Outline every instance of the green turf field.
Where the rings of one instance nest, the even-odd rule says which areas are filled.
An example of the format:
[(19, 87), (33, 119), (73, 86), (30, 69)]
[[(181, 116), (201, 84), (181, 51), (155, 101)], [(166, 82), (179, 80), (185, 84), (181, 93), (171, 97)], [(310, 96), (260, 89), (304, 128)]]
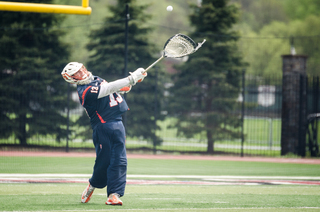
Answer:
[[(320, 176), (320, 165), (308, 164), (294, 164), (290, 163), (286, 164), (282, 163), (254, 162), (219, 161), (201, 160), (182, 160), (132, 159), (128, 159), (128, 174), (142, 174), (146, 175), (150, 174), (157, 175), (218, 175), (255, 176)], [(57, 173), (80, 174), (91, 174), (93, 165), (95, 158), (90, 158), (86, 157), (82, 158), (50, 157), (0, 157), (0, 173)]]
[[(124, 202), (124, 206), (108, 206), (104, 204), (106, 200), (105, 188), (96, 190), (90, 202), (86, 204), (80, 204), (80, 198), (81, 194), (86, 185), (85, 183), (0, 183), (0, 211), (106, 211), (110, 210), (131, 211), (239, 211), (271, 211), (275, 212), (282, 211), (320, 211), (320, 185), (288, 185), (262, 184), (240, 185), (190, 185), (186, 184), (176, 185), (171, 184), (145, 185), (127, 184), (125, 196), (121, 198)], [(191, 175), (208, 176), (241, 176), (262, 177), (280, 177), (284, 178), (307, 177), (320, 178), (320, 165), (271, 163), (259, 162), (248, 162), (184, 160), (128, 159), (128, 180), (134, 179), (136, 175), (157, 175), (159, 179), (168, 181), (177, 180), (191, 181)], [(94, 158), (71, 158), (49, 157), (0, 157), (0, 174), (12, 174), (16, 173), (37, 174), (45, 173), (58, 174), (91, 174)], [(167, 178), (162, 178), (163, 175), (171, 175)], [(178, 178), (183, 175), (187, 178)], [(141, 176), (138, 179), (145, 179)]]
[(120, 198), (124, 201), (124, 206), (108, 206), (103, 203), (106, 201), (105, 189), (96, 190), (90, 202), (86, 204), (81, 204), (80, 199), (81, 193), (85, 186), (84, 184), (0, 184), (0, 187), (2, 192), (0, 209), (3, 211), (103, 211), (107, 210), (136, 211), (242, 211), (319, 211), (319, 187), (297, 186), (188, 186), (154, 185), (150, 186), (138, 185), (127, 185), (125, 197)]

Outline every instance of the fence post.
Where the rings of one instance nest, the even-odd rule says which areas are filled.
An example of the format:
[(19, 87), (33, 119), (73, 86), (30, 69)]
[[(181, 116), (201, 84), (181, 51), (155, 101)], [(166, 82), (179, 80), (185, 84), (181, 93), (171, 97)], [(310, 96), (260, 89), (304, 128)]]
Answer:
[(157, 106), (157, 102), (158, 96), (157, 97), (158, 89), (158, 69), (156, 66), (155, 71), (155, 85), (154, 102), (154, 132), (153, 149), (153, 154), (156, 154), (157, 142), (156, 129), (157, 131), (157, 110), (158, 110)]
[(306, 153), (306, 139), (307, 111), (307, 76), (305, 75), (300, 75), (300, 97), (299, 102), (300, 100), (299, 117), (299, 137), (297, 151), (298, 155), (305, 157)]
[(241, 157), (245, 156), (244, 155), (243, 151), (244, 141), (244, 120), (245, 104), (245, 70), (243, 70), (242, 75), (242, 97), (241, 114), (241, 126), (242, 124), (241, 129)]
[(303, 136), (303, 127), (301, 124), (305, 123), (304, 119), (306, 119), (306, 87), (303, 79), (306, 79), (306, 66), (307, 56), (301, 55), (282, 55), (283, 65), (282, 69), (283, 73), (282, 98), (282, 116), (281, 139), (281, 155), (285, 155), (289, 153), (297, 154), (302, 155), (303, 150), (298, 149), (303, 147), (303, 140), (301, 140), (305, 134)]
[(70, 83), (68, 83), (67, 94), (67, 132), (66, 147), (66, 152), (69, 152), (69, 133), (70, 117)]
[[(127, 72), (128, 56), (128, 37), (129, 29), (128, 24), (130, 17), (129, 10), (129, 6), (127, 3), (125, 9), (126, 10), (125, 19), (125, 46), (124, 53), (125, 51), (124, 60), (125, 58), (124, 62), (123, 77), (126, 77), (128, 70)], [(122, 119), (123, 117), (123, 123), (126, 130), (127, 124), (127, 113), (124, 113)], [(128, 94), (124, 93), (124, 99), (127, 100), (127, 95)]]

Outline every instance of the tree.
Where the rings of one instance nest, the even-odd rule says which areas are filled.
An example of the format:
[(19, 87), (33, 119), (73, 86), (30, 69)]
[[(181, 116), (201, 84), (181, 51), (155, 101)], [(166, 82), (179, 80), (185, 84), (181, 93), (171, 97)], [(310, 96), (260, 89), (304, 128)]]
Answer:
[(293, 21), (288, 23), (278, 22), (273, 22), (270, 24), (263, 27), (257, 36), (257, 34), (250, 35), (250, 39), (243, 38), (241, 47), (243, 52), (246, 52), (244, 57), (246, 61), (250, 61), (250, 66), (247, 70), (247, 73), (251, 75), (267, 77), (268, 78), (276, 76), (278, 77), (282, 77), (282, 60), (281, 55), (290, 54), (290, 44), (292, 40), (297, 54), (308, 55), (308, 60), (307, 73), (313, 75), (319, 75), (318, 68), (320, 65), (318, 43), (320, 31), (320, 22), (318, 17), (310, 15), (306, 19)]
[(293, 35), (293, 28), (289, 28), (293, 25), (286, 24), (282, 22), (273, 22), (270, 24), (265, 26), (260, 30), (259, 34), (252, 33), (249, 39), (243, 37), (240, 42), (242, 42), (241, 49), (244, 54), (244, 58), (246, 61), (250, 61), (250, 65), (247, 70), (246, 73), (250, 75), (270, 78), (271, 77), (282, 77), (282, 60), (281, 55), (288, 54), (290, 53), (290, 36)]
[(171, 97), (170, 114), (179, 116), (174, 126), (178, 128), (178, 133), (190, 137), (205, 131), (208, 144), (207, 149), (208, 153), (214, 153), (214, 142), (225, 138), (231, 136), (231, 138), (239, 138), (239, 133), (235, 129), (240, 126), (240, 120), (232, 114), (236, 106), (236, 100), (240, 91), (240, 83), (241, 71), (244, 66), (242, 59), (238, 52), (236, 42), (238, 38), (237, 33), (231, 30), (232, 26), (237, 22), (238, 9), (226, 0), (204, 0), (201, 7), (193, 5), (193, 12), (190, 17), (191, 24), (196, 30), (190, 36), (196, 40), (201, 40), (204, 36), (207, 40), (203, 47), (194, 54), (190, 56), (188, 61), (180, 67), (178, 73), (174, 75), (174, 85), (171, 90)]
[[(6, 138), (12, 135), (16, 136), (22, 145), (27, 145), (27, 139), (36, 134), (45, 135), (51, 134), (55, 135), (58, 140), (66, 135), (65, 125), (66, 119), (61, 113), (65, 106), (66, 86), (61, 86), (61, 83), (66, 83), (62, 79), (60, 73), (69, 55), (66, 44), (60, 41), (63, 32), (59, 30), (55, 30), (50, 28), (63, 21), (62, 16), (47, 14), (32, 13), (10, 12), (1, 12), (0, 15), (0, 76), (0, 115), (1, 119), (0, 128), (0, 136)], [(52, 3), (52, 0), (47, 0), (42, 3)], [(28, 2), (38, 2), (29, 0)]]
[(319, 16), (320, 14), (320, 2), (317, 0), (286, 0), (282, 3), (284, 3), (284, 8), (288, 17), (289, 17), (293, 20), (300, 19), (298, 20), (303, 20), (309, 16), (311, 15), (315, 16)]
[[(152, 17), (144, 12), (148, 7), (148, 5), (140, 5), (134, 0), (118, 0), (117, 5), (110, 5), (111, 16), (105, 18), (104, 25), (100, 28), (91, 32), (89, 37), (90, 41), (86, 48), (90, 51), (90, 55), (87, 66), (89, 70), (92, 70), (94, 74), (100, 76), (108, 81), (111, 81), (128, 76), (129, 73), (124, 73), (125, 49), (125, 20), (127, 16), (126, 11), (126, 5), (129, 5), (129, 9), (130, 19), (128, 23), (128, 56), (127, 71), (133, 71), (139, 67), (146, 67), (154, 61), (153, 55), (156, 53), (156, 48), (150, 43), (149, 34), (153, 29), (144, 24)], [(148, 77), (141, 83), (139, 83), (132, 88), (131, 92), (127, 95), (126, 99), (130, 108), (130, 112), (126, 115), (127, 135), (132, 136), (142, 137), (159, 144), (161, 140), (155, 136), (154, 118), (155, 105), (160, 109), (162, 90), (162, 85), (161, 81), (156, 80), (154, 69), (148, 73)], [(154, 100), (154, 91), (157, 84), (158, 86), (158, 99)], [(159, 76), (163, 76), (163, 70), (159, 69)], [(160, 110), (157, 113), (157, 118), (161, 119)]]
[(319, 41), (320, 29), (320, 21), (319, 16), (309, 15), (305, 20), (293, 22), (290, 25), (292, 29), (293, 27), (295, 32), (294, 34), (295, 36), (293, 41), (297, 52), (297, 54), (303, 54), (308, 56), (307, 73), (314, 76), (320, 76), (319, 72), (320, 62), (319, 58), (320, 58), (319, 46), (318, 45)]
[(274, 21), (279, 21), (286, 22), (288, 19), (286, 14), (284, 11), (284, 4), (282, 1), (272, 0), (264, 1), (266, 0), (257, 0), (253, 1), (241, 0), (231, 0), (231, 2), (235, 2), (240, 4), (241, 6), (241, 17), (239, 22), (242, 24), (249, 25), (255, 32), (259, 32), (262, 27), (271, 23)]

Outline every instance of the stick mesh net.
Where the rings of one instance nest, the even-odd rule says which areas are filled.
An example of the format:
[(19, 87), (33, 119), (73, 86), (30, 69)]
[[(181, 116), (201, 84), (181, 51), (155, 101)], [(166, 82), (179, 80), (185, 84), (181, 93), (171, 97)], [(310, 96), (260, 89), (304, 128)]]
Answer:
[(180, 34), (177, 34), (169, 39), (166, 43), (164, 49), (164, 56), (167, 57), (172, 57), (176, 58), (185, 56), (193, 53), (199, 49), (205, 41), (205, 40), (201, 43), (197, 44), (190, 38), (188, 36)]

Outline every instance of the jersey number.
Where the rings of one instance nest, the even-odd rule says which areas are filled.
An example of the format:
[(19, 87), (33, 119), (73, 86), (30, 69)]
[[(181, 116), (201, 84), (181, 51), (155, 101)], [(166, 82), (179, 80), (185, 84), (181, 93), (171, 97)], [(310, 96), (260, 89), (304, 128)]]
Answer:
[[(118, 93), (114, 93), (114, 94), (110, 94), (109, 96), (110, 102), (110, 107), (112, 107), (118, 105), (119, 102), (120, 104), (123, 100), (123, 98)], [(114, 95), (115, 94), (118, 96), (115, 98)]]
[(91, 89), (91, 93), (98, 93), (99, 89), (99, 87), (92, 87)]

